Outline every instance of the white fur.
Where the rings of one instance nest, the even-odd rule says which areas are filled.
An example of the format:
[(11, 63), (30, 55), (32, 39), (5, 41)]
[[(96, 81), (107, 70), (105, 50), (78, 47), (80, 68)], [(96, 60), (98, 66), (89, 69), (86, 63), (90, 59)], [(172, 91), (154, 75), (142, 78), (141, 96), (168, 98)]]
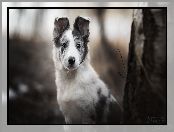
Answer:
[[(70, 29), (66, 31), (65, 31), (60, 40), (61, 43), (64, 43), (67, 39), (69, 43), (68, 49), (65, 50), (67, 51), (64, 57), (61, 57), (61, 60), (63, 65), (66, 69), (70, 69), (68, 67), (68, 61), (69, 57), (75, 57), (75, 61), (74, 68), (72, 68), (73, 70), (78, 68), (80, 64), (81, 59), (75, 46), (75, 42), (72, 34), (72, 30)], [(57, 51), (55, 51), (57, 54), (57, 58), (58, 56), (60, 51), (59, 50), (61, 49), (54, 49)]]
[[(66, 124), (67, 123), (95, 123), (89, 117), (90, 113), (95, 113), (95, 108), (97, 101), (98, 103), (99, 98), (97, 94), (97, 90), (101, 87), (101, 93), (107, 97), (109, 91), (108, 90), (106, 86), (99, 78), (97, 74), (94, 70), (90, 64), (89, 60), (89, 56), (87, 56), (84, 62), (80, 64), (80, 66), (79, 67), (80, 60), (79, 56), (76, 51), (77, 50), (74, 46), (74, 41), (71, 30), (69, 30), (65, 32), (65, 37), (68, 37), (70, 44), (68, 51), (65, 55), (65, 60), (63, 60), (63, 65), (62, 64), (59, 59), (58, 55), (59, 49), (55, 46), (53, 44), (53, 58), (55, 66), (55, 71), (57, 90), (57, 98), (59, 106), (65, 117)], [(74, 56), (77, 60), (76, 64), (78, 68), (76, 70), (70, 71), (64, 68), (64, 64), (66, 67), (66, 59), (70, 56)]]

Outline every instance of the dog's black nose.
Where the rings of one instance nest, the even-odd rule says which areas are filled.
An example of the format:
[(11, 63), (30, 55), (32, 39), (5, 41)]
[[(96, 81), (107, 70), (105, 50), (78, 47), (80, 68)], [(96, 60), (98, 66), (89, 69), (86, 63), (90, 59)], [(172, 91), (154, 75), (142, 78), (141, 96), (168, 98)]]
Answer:
[(73, 57), (69, 57), (69, 60), (68, 61), (70, 65), (73, 65), (75, 62), (75, 58)]

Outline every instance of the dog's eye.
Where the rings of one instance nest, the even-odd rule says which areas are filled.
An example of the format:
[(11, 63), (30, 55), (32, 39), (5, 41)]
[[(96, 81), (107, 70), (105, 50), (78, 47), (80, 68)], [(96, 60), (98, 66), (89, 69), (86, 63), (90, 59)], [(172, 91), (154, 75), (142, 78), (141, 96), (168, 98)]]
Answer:
[(67, 42), (63, 43), (62, 42), (62, 47), (65, 48), (67, 47)]
[(78, 49), (82, 46), (78, 43), (77, 42), (76, 46)]

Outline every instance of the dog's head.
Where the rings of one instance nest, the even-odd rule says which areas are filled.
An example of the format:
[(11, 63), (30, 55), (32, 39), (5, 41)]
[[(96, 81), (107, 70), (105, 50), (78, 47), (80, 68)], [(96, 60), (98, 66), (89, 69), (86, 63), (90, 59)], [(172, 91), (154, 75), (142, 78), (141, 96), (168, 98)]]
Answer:
[(69, 21), (68, 18), (62, 17), (64, 18), (56, 18), (54, 24), (54, 29), (53, 34), (56, 53), (56, 61), (60, 61), (64, 68), (68, 70), (73, 70), (77, 69), (80, 65), (85, 59), (88, 51), (88, 46), (87, 46), (89, 34), (89, 20), (78, 16), (75, 20), (73, 29), (74, 30), (70, 29)]

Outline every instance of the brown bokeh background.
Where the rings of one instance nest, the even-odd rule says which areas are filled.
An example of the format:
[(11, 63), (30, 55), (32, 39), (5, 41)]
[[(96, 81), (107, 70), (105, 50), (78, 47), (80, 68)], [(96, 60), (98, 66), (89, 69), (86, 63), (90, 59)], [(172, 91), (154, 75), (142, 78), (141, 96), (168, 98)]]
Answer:
[(8, 123), (13, 124), (64, 124), (64, 120), (56, 100), (56, 88), (55, 83), (54, 68), (51, 51), (53, 43), (52, 38), (53, 24), (55, 17), (67, 16), (69, 18), (71, 27), (76, 17), (79, 16), (89, 17), (91, 21), (90, 24), (90, 40), (89, 44), (90, 50), (91, 64), (99, 75), (102, 80), (106, 83), (122, 108), (123, 94), (127, 70), (127, 64), (128, 46), (130, 38), (130, 34), (132, 19), (132, 10), (126, 9), (9, 9), (9, 36), (8, 53), (9, 57), (8, 64), (8, 68), (9, 74), (8, 74), (9, 104)]

